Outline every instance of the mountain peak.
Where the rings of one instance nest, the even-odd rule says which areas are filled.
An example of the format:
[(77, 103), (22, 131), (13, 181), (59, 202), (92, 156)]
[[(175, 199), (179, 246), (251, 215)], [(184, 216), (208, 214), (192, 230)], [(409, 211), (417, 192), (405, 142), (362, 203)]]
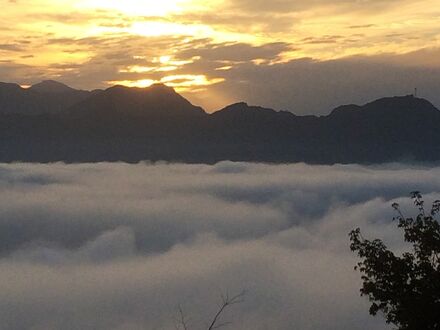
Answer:
[(73, 105), (78, 103), (89, 97), (90, 93), (86, 91), (78, 90), (73, 89), (61, 83), (54, 81), (47, 80), (40, 83), (36, 84), (29, 88), (24, 88), (16, 84), (4, 83), (0, 83), (0, 114), (18, 114), (29, 115), (50, 114), (61, 113), (65, 111)]
[(12, 83), (0, 82), (0, 91), (5, 91), (9, 92), (14, 90), (17, 91), (22, 90), (22, 87), (19, 85), (15, 83)]
[(193, 105), (172, 88), (163, 84), (155, 84), (145, 88), (116, 85), (109, 88), (102, 92), (92, 96), (83, 102), (73, 107), (72, 112), (78, 114), (94, 113), (95, 115), (102, 116), (116, 115), (164, 117), (165, 116), (194, 116), (207, 114), (202, 108)]
[(414, 95), (404, 95), (406, 96), (401, 96), (387, 97), (376, 100), (365, 105), (367, 107), (387, 107), (391, 109), (397, 109), (410, 111), (413, 110), (419, 111), (420, 110), (424, 110), (439, 111), (434, 106), (434, 105), (427, 100), (422, 98), (415, 97)]
[(244, 101), (240, 102), (234, 103), (226, 107), (225, 109), (228, 108), (232, 109), (243, 108), (249, 108), (250, 106), (245, 102)]
[(219, 111), (220, 113), (221, 111), (228, 112), (235, 112), (239, 111), (246, 112), (276, 112), (275, 110), (258, 106), (252, 106), (245, 102), (238, 102), (227, 106)]
[(352, 104), (340, 106), (336, 108), (330, 113), (329, 117), (341, 117), (349, 115), (360, 115), (385, 116), (397, 116), (407, 114), (415, 115), (426, 114), (440, 114), (439, 110), (431, 103), (425, 99), (419, 98), (412, 95), (406, 95), (404, 96), (398, 96), (381, 98), (361, 106)]
[(175, 91), (174, 88), (162, 83), (155, 83), (150, 86), (151, 89), (158, 89), (171, 91)]
[(276, 111), (272, 109), (260, 107), (261, 106), (251, 106), (249, 105), (245, 102), (239, 102), (227, 106), (224, 108), (214, 113), (214, 114), (218, 115), (223, 114), (239, 114), (237, 113), (254, 115), (259, 114), (269, 114), (276, 113)]
[(62, 83), (52, 80), (45, 80), (41, 82), (36, 84), (35, 84), (29, 88), (29, 90), (41, 93), (61, 93), (73, 91), (74, 89)]
[(109, 92), (115, 91), (136, 92), (143, 92), (147, 93), (149, 92), (166, 93), (166, 92), (170, 93), (177, 94), (173, 88), (164, 84), (160, 83), (156, 83), (151, 85), (147, 87), (131, 87), (123, 85), (115, 85), (105, 90)]

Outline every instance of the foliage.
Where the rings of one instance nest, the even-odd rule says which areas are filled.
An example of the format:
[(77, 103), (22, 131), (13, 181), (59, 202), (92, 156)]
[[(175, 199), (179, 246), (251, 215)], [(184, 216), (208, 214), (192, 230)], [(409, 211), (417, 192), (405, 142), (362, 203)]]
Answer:
[(411, 250), (400, 255), (393, 254), (380, 239), (370, 240), (364, 239), (359, 228), (354, 230), (350, 234), (351, 243), (350, 248), (362, 259), (354, 269), (361, 271), (363, 284), (360, 290), (362, 296), (367, 296), (371, 302), (370, 315), (376, 315), (380, 312), (384, 314), (387, 323), (396, 325), (398, 329), (419, 330), (440, 329), (440, 223), (434, 218), (440, 211), (440, 201), (435, 201), (429, 213), (425, 211), (424, 202), (420, 193), (416, 191), (410, 194), (418, 211), (418, 215), (414, 218), (405, 218), (402, 213), (397, 203), (392, 205), (398, 214), (394, 219), (403, 231), (405, 241), (411, 245)]

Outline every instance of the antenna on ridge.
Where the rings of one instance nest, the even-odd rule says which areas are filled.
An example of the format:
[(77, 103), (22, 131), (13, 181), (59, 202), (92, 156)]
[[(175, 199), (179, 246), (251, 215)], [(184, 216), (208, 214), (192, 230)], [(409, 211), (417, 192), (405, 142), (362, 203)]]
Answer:
[(416, 87), (414, 90), (414, 97), (417, 97), (418, 91), (418, 90)]

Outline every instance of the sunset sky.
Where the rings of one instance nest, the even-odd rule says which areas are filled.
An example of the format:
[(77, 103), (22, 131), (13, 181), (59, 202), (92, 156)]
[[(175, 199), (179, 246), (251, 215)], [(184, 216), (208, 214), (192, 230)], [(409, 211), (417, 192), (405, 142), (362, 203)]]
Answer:
[[(161, 82), (173, 87), (194, 102), (212, 110), (238, 100), (291, 110), (297, 113), (325, 113), (333, 106), (346, 102), (362, 102), (391, 93), (402, 94), (409, 93), (416, 87), (436, 104), (440, 103), (440, 98), (436, 99), (440, 84), (440, 50), (440, 4), (438, 0), (311, 0), (307, 1), (281, 0), (212, 0), (208, 1), (196, 0), (0, 0), (0, 80), (27, 85), (46, 79), (55, 79), (81, 89), (107, 88), (115, 84), (145, 87), (157, 82)], [(373, 82), (379, 77), (380, 83)]]

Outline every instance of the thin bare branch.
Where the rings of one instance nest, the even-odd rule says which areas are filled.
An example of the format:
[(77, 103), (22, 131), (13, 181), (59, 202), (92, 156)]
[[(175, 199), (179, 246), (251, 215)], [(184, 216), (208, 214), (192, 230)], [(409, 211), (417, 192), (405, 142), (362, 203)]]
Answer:
[(224, 322), (214, 326), (212, 329), (217, 329), (222, 327), (227, 326), (233, 323), (229, 321), (226, 322)]
[(178, 309), (178, 314), (179, 312), (178, 318), (174, 321), (176, 322), (175, 327), (176, 330), (181, 330), (179, 329), (188, 330), (188, 320), (183, 311), (182, 307), (179, 304)]
[(226, 295), (222, 294), (221, 296), (222, 302), (220, 306), (219, 305), (219, 309), (213, 318), (208, 328), (208, 330), (212, 330), (221, 328), (230, 324), (232, 323), (230, 322), (225, 322), (219, 323), (222, 314), (228, 307), (236, 304), (241, 303), (244, 301), (244, 297), (246, 292), (243, 289), (243, 291), (236, 295), (232, 297), (231, 298), (227, 292)]

